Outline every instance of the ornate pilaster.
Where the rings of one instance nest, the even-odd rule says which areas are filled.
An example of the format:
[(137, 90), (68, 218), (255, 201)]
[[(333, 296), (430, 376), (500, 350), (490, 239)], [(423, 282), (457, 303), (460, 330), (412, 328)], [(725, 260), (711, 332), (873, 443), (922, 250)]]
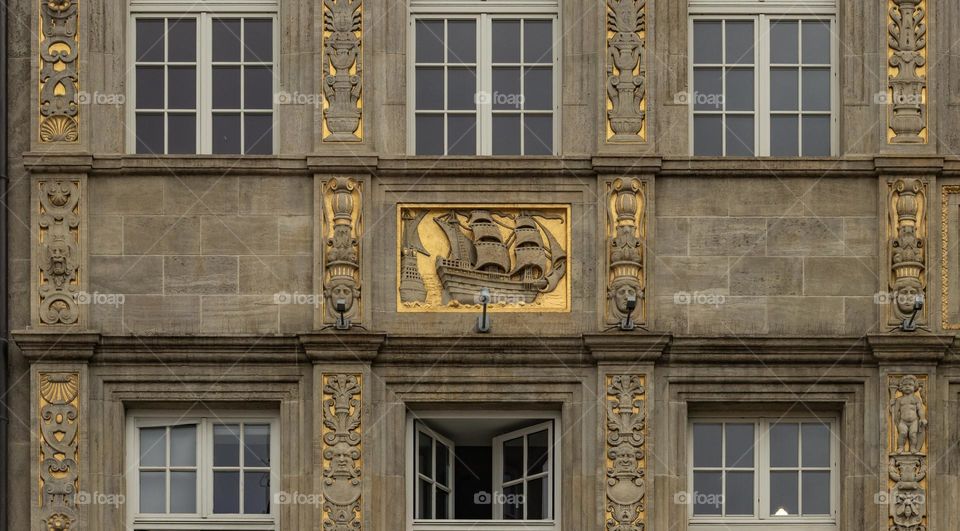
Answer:
[(606, 320), (607, 324), (619, 323), (628, 313), (627, 302), (630, 297), (636, 297), (636, 307), (631, 314), (631, 318), (639, 324), (644, 324), (646, 316), (646, 307), (644, 293), (645, 283), (646, 217), (646, 200), (644, 183), (637, 178), (618, 179), (607, 184), (608, 199), (607, 210), (607, 225), (606, 229), (608, 270), (607, 287)]
[(81, 311), (82, 266), (83, 260), (81, 230), (81, 219), (82, 180), (74, 178), (44, 178), (34, 181), (34, 203), (35, 207), (33, 281), (35, 285), (32, 321), (34, 325), (76, 325), (80, 323)]
[(888, 24), (888, 79), (890, 100), (888, 104), (888, 142), (892, 144), (927, 144), (927, 130), (926, 96), (927, 91), (926, 68), (927, 49), (926, 44), (926, 0), (888, 0), (889, 19)]
[(323, 0), (323, 88), (325, 99), (323, 114), (323, 142), (356, 142), (362, 140), (362, 0)]
[(80, 372), (38, 372), (37, 377), (37, 429), (39, 469), (39, 517), (38, 528), (44, 531), (72, 531), (80, 529), (80, 519), (76, 496), (79, 492), (80, 432)]
[(909, 375), (888, 375), (889, 402), (887, 450), (888, 454), (889, 520), (889, 531), (927, 531), (927, 459), (926, 442), (927, 422), (926, 375), (917, 376)]
[(362, 204), (361, 183), (351, 178), (332, 178), (323, 185), (323, 206), (324, 218), (322, 226), (323, 234), (323, 283), (325, 311), (321, 321), (327, 323), (334, 322), (339, 314), (335, 309), (339, 301), (345, 306), (344, 317), (355, 321), (359, 320), (361, 303), (360, 250), (359, 240), (362, 233)]
[(645, 73), (644, 60), (646, 35), (645, 16), (646, 0), (606, 0), (606, 41), (607, 51), (606, 80), (607, 142), (641, 142), (646, 140), (645, 113), (646, 108), (645, 91)]
[(646, 493), (645, 426), (646, 420), (645, 377), (637, 374), (613, 374), (607, 376), (605, 389), (606, 421), (605, 447), (606, 465), (605, 530), (610, 531), (643, 531), (646, 523)]
[(323, 518), (322, 527), (324, 531), (361, 531), (363, 519), (361, 498), (362, 492), (362, 449), (361, 402), (362, 378), (360, 374), (322, 374), (322, 443), (323, 477), (322, 481), (323, 503)]
[(39, 140), (44, 143), (65, 142), (73, 143), (79, 141), (79, 109), (78, 105), (79, 75), (78, 0), (39, 0), (39, 61), (40, 65), (38, 102), (39, 108)]
[[(887, 236), (889, 242), (889, 299), (887, 324), (893, 326), (900, 324), (914, 312), (914, 304), (919, 294), (925, 295), (926, 285), (926, 243), (927, 227), (926, 184), (923, 180), (915, 178), (902, 178), (889, 183), (888, 222)], [(917, 324), (926, 324), (926, 305), (917, 316)]]

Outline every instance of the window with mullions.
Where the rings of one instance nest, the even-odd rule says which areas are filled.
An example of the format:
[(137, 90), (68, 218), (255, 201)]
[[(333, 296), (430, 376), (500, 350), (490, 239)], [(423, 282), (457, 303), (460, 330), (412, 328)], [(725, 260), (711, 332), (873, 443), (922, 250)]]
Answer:
[(491, 12), (484, 3), (463, 3), (455, 14), (435, 14), (430, 7), (421, 6), (414, 2), (411, 26), (412, 39), (411, 100), (411, 152), (420, 155), (549, 155), (555, 153), (557, 54), (555, 43), (556, 6), (540, 3), (529, 14), (517, 15), (517, 5), (511, 5), (508, 13)]

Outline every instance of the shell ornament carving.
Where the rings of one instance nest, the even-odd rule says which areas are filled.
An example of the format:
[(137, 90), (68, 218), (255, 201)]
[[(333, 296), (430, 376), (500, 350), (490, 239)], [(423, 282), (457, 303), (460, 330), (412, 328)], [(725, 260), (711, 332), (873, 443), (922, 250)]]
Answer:
[[(890, 239), (890, 271), (889, 290), (891, 297), (889, 316), (889, 325), (896, 325), (913, 315), (915, 302), (920, 295), (925, 295), (926, 285), (926, 240), (927, 232), (926, 183), (919, 179), (905, 178), (890, 183), (888, 235)], [(916, 320), (918, 324), (925, 324), (926, 311), (925, 307), (918, 315)]]
[(360, 531), (362, 527), (362, 507), (361, 503), (362, 487), (361, 402), (361, 376), (352, 374), (324, 374), (322, 379), (323, 407), (322, 415), (323, 501), (323, 531)]
[(325, 132), (323, 140), (327, 142), (356, 142), (362, 139), (361, 128), (362, 105), (361, 101), (362, 81), (362, 0), (323, 0), (324, 41), (323, 60), (323, 88), (325, 99), (325, 107), (323, 113)]
[(646, 418), (644, 377), (640, 375), (610, 375), (606, 379), (606, 499), (605, 531), (644, 531), (646, 518), (645, 459), (645, 424)]
[(607, 282), (607, 324), (616, 324), (626, 317), (629, 311), (627, 303), (632, 296), (638, 302), (629, 317), (642, 325), (645, 321), (645, 290), (646, 208), (646, 200), (643, 183), (637, 179), (617, 179), (608, 185), (607, 230), (608, 277)]
[(39, 139), (43, 143), (64, 142), (72, 143), (79, 141), (79, 106), (78, 101), (79, 79), (79, 55), (78, 23), (79, 3), (75, 0), (39, 0), (39, 15), (41, 27), (39, 48), (40, 52), (39, 97)]
[(925, 72), (927, 52), (926, 41), (927, 26), (926, 21), (926, 0), (889, 0), (888, 43), (890, 50), (888, 62), (888, 78), (890, 99), (888, 120), (891, 135), (888, 142), (899, 144), (922, 144), (927, 142), (926, 131), (926, 98), (927, 82)]
[(80, 314), (77, 297), (80, 292), (80, 240), (79, 236), (80, 216), (80, 181), (50, 180), (39, 182), (38, 246), (39, 292), (39, 323), (45, 325), (74, 325), (78, 323)]
[(928, 426), (927, 415), (926, 376), (903, 375), (889, 377), (888, 446), (889, 462), (888, 466), (889, 504), (889, 531), (927, 531), (927, 469), (926, 434)]
[(40, 511), (41, 529), (48, 531), (64, 531), (78, 529), (78, 511), (76, 495), (79, 491), (79, 474), (78, 465), (80, 458), (79, 438), (80, 422), (80, 406), (79, 402), (80, 374), (75, 372), (38, 373), (38, 417)]

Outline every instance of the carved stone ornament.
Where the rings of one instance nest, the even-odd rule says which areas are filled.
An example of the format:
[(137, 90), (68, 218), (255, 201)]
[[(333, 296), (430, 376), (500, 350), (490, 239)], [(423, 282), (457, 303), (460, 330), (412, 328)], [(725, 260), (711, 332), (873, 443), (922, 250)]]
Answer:
[(80, 239), (79, 235), (80, 217), (80, 182), (70, 180), (50, 180), (39, 182), (38, 251), (39, 294), (39, 323), (45, 325), (73, 325), (78, 323), (80, 314), (77, 297), (80, 293)]
[(645, 75), (644, 64), (645, 42), (645, 12), (646, 0), (607, 0), (607, 24), (607, 105), (608, 141), (641, 141), (645, 139)]
[(620, 322), (628, 313), (627, 302), (629, 297), (636, 297), (637, 304), (630, 317), (635, 321), (642, 324), (645, 319), (645, 275), (646, 201), (643, 183), (637, 179), (617, 179), (608, 185), (607, 228), (608, 275), (607, 284), (607, 307), (606, 316), (608, 324)]
[(362, 0), (323, 0), (324, 47), (323, 52), (323, 87), (325, 102), (323, 114), (324, 126), (323, 140), (333, 142), (356, 142), (362, 139), (361, 123), (362, 107), (361, 99), (362, 81)]
[(39, 0), (39, 13), (41, 29), (39, 47), (40, 72), (39, 77), (39, 140), (44, 143), (61, 142), (77, 142), (79, 138), (79, 112), (78, 101), (79, 79), (78, 52), (79, 54), (78, 23), (79, 4), (77, 0)]
[(644, 531), (646, 518), (645, 459), (645, 424), (646, 418), (644, 377), (640, 375), (611, 375), (606, 377), (606, 496), (605, 531)]
[(926, 509), (927, 475), (926, 435), (927, 425), (926, 376), (903, 375), (889, 377), (889, 406), (888, 448), (889, 460), (888, 470), (889, 500), (889, 531), (926, 531), (927, 519)]
[(324, 305), (326, 309), (325, 322), (334, 322), (339, 314), (336, 310), (337, 301), (342, 301), (345, 305), (344, 317), (354, 320), (360, 315), (361, 293), (359, 240), (362, 229), (361, 208), (362, 204), (361, 184), (350, 178), (335, 178), (328, 181), (324, 187), (325, 236), (324, 245)]
[(323, 374), (322, 391), (323, 408), (322, 412), (323, 506), (323, 531), (362, 531), (362, 506), (361, 502), (362, 486), (361, 399), (361, 376), (350, 374)]
[(888, 63), (888, 78), (891, 100), (888, 105), (889, 113), (890, 143), (918, 144), (927, 142), (926, 131), (926, 77), (925, 72), (927, 52), (926, 45), (926, 0), (888, 0), (889, 23), (888, 28), (888, 44), (890, 49)]
[(80, 401), (79, 397), (80, 375), (75, 372), (40, 372), (38, 376), (38, 432), (39, 448), (40, 528), (46, 531), (78, 531), (79, 514), (76, 497), (79, 490), (79, 474), (78, 465), (80, 458)]
[[(889, 291), (891, 299), (888, 324), (897, 325), (914, 313), (914, 304), (918, 296), (925, 293), (926, 285), (926, 236), (927, 232), (926, 185), (922, 180), (913, 178), (898, 179), (890, 184), (888, 235), (890, 239), (890, 270)], [(918, 315), (916, 320), (918, 324), (925, 324), (926, 306)]]
[(480, 293), (485, 289), (491, 293), (490, 307), (495, 310), (566, 311), (569, 307), (567, 249), (569, 245), (569, 208), (565, 206), (512, 205), (508, 206), (446, 205), (399, 206), (398, 222), (401, 229), (398, 244), (399, 266), (398, 311), (472, 311), (480, 307)]

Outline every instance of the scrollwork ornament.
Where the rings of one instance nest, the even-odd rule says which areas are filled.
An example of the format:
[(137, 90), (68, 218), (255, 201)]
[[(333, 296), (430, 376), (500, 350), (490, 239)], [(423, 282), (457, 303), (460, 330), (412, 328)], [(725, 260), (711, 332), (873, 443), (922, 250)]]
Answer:
[(645, 50), (645, 0), (606, 0), (607, 11), (607, 72), (606, 88), (607, 96), (607, 122), (610, 130), (609, 141), (620, 142), (642, 141), (644, 136), (645, 112), (643, 107), (645, 96), (645, 72), (643, 66)]
[(38, 403), (39, 477), (40, 499), (39, 516), (42, 529), (49, 531), (65, 531), (78, 529), (79, 513), (76, 496), (79, 491), (80, 427), (80, 374), (75, 372), (40, 372), (38, 376)]
[(888, 81), (891, 100), (888, 105), (889, 113), (889, 126), (893, 134), (890, 143), (916, 144), (926, 143), (926, 104), (925, 97), (927, 82), (924, 72), (927, 54), (926, 45), (926, 0), (889, 0), (888, 45), (890, 49), (888, 64)]
[(362, 527), (362, 459), (361, 418), (362, 384), (360, 375), (346, 374), (324, 374), (322, 380), (323, 384), (322, 391), (323, 409), (322, 413), (323, 469), (323, 531), (360, 531)]
[(79, 104), (78, 100), (79, 80), (78, 0), (39, 0), (40, 35), (39, 50), (40, 69), (39, 78), (39, 140), (44, 143), (65, 142), (71, 143), (79, 141)]
[(323, 88), (325, 100), (323, 115), (326, 130), (323, 140), (327, 142), (355, 142), (361, 140), (362, 94), (362, 0), (323, 0), (324, 39), (323, 62)]
[(605, 531), (644, 531), (646, 515), (645, 452), (645, 426), (646, 418), (644, 377), (637, 375), (611, 375), (606, 378), (606, 474), (606, 504)]
[(45, 325), (73, 325), (79, 322), (79, 309), (77, 296), (80, 292), (80, 240), (79, 236), (80, 216), (79, 208), (80, 196), (80, 181), (58, 179), (39, 182), (39, 214), (37, 218), (39, 239), (38, 259), (39, 277), (39, 322)]

